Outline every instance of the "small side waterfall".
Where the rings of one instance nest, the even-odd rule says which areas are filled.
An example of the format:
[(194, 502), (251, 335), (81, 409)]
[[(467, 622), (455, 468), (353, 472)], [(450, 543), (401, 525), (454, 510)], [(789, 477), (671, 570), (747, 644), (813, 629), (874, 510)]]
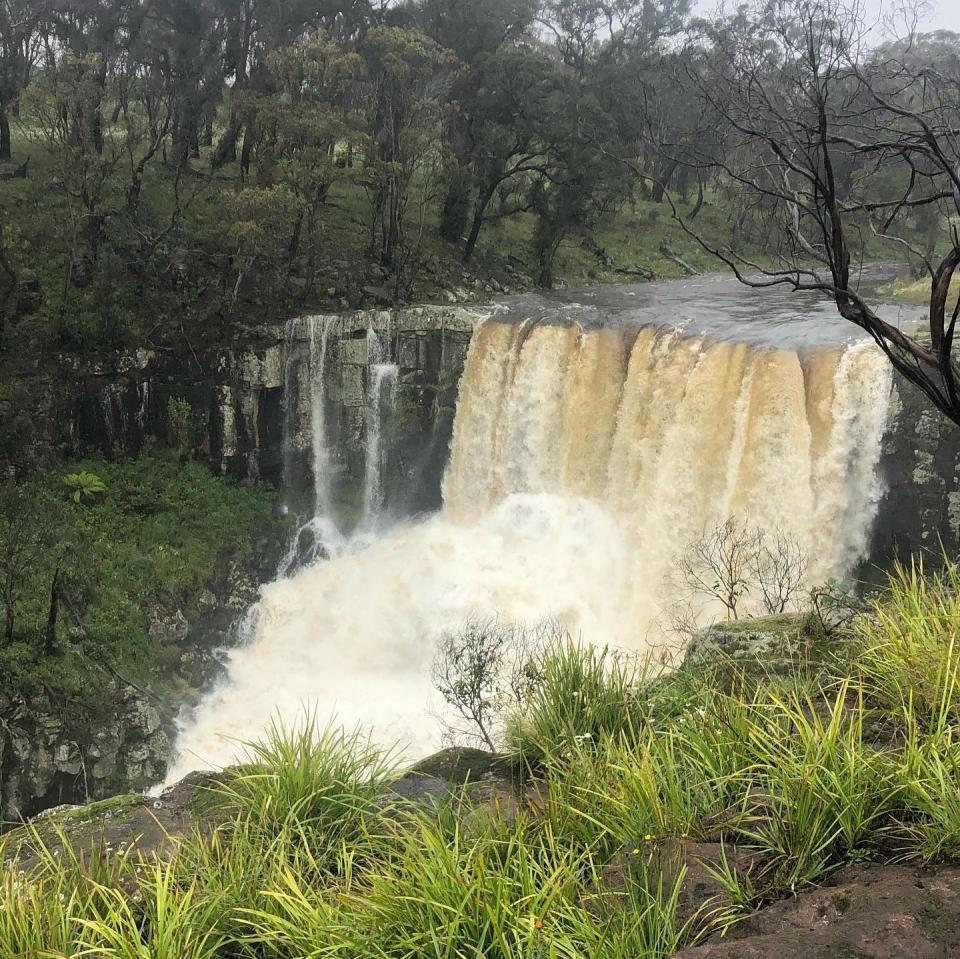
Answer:
[[(371, 725), (380, 737), (426, 751), (438, 742), (428, 670), (438, 636), (474, 616), (527, 622), (551, 616), (583, 639), (641, 650), (663, 642), (667, 576), (676, 558), (699, 533), (731, 516), (790, 537), (810, 554), (810, 583), (848, 574), (864, 555), (881, 488), (877, 468), (891, 385), (890, 367), (872, 343), (802, 350), (765, 348), (654, 329), (525, 322), (517, 324), (490, 319), (475, 329), (460, 387), (442, 513), (351, 541), (314, 516), (311, 536), (330, 539), (329, 561), (289, 565), (289, 575), (264, 588), (247, 644), (231, 652), (227, 681), (202, 702), (182, 732), (171, 779), (198, 767), (230, 763), (237, 751), (234, 739), (252, 737), (277, 714), (295, 724), (306, 702), (346, 723)], [(368, 333), (365, 409), (364, 516), (373, 518), (382, 504), (384, 425), (394, 402), (397, 374), (374, 330)], [(327, 461), (320, 382), (311, 379), (314, 472), (322, 482)], [(312, 326), (311, 359), (315, 373), (324, 367), (330, 325)]]
[(399, 368), (396, 363), (384, 362), (386, 353), (376, 332), (371, 329), (368, 334), (368, 364), (369, 378), (366, 420), (363, 520), (360, 525), (365, 529), (374, 529), (384, 505), (383, 479), (385, 463), (385, 445), (383, 429), (384, 418), (389, 416), (395, 410)]
[(333, 316), (314, 316), (308, 318), (309, 328), (309, 354), (312, 468), (315, 498), (314, 517), (330, 517), (332, 505), (330, 471), (330, 457), (327, 442), (326, 419), (326, 372), (329, 336), (337, 318)]

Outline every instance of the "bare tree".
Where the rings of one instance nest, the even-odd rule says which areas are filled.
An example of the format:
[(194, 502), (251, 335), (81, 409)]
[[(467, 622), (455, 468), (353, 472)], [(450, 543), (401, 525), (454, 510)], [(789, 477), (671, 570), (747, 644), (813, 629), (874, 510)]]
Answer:
[[(954, 338), (960, 303), (949, 305), (950, 282), (960, 263), (960, 246), (955, 225), (945, 226), (942, 258), (934, 264), (911, 242), (903, 226), (906, 217), (925, 206), (937, 206), (945, 224), (960, 213), (960, 80), (955, 61), (936, 64), (913, 56), (917, 41), (914, 23), (904, 24), (901, 40), (877, 50), (860, 0), (776, 0), (742, 8), (731, 18), (703, 26), (687, 76), (705, 108), (719, 116), (727, 132), (722, 151), (702, 150), (694, 162), (718, 175), (743, 200), (754, 220), (768, 231), (773, 264), (744, 258), (733, 246), (710, 243), (683, 224), (706, 250), (727, 264), (741, 282), (756, 288), (784, 286), (800, 291), (816, 291), (832, 298), (841, 317), (868, 332), (903, 376), (919, 387), (943, 414), (960, 424), (960, 370), (954, 357)], [(927, 340), (909, 335), (881, 317), (860, 291), (858, 262), (869, 234), (886, 240), (900, 254), (920, 260), (931, 279)]]
[(795, 606), (804, 592), (809, 559), (802, 547), (781, 530), (765, 530), (748, 526), (733, 517), (719, 525), (707, 529), (678, 556), (667, 587), (676, 597), (676, 601), (667, 613), (672, 631), (683, 636), (691, 636), (701, 628), (705, 605), (717, 602), (724, 608), (726, 620), (740, 620), (750, 597), (755, 598), (748, 611), (778, 615)]
[(701, 537), (690, 544), (676, 562), (676, 572), (689, 597), (699, 596), (707, 600), (717, 600), (724, 606), (727, 620), (738, 620), (740, 603), (751, 589), (751, 578), (760, 542), (760, 535), (732, 518), (722, 524), (704, 531)]
[(758, 536), (756, 554), (753, 559), (753, 573), (765, 611), (769, 614), (782, 614), (796, 604), (803, 591), (809, 564), (807, 554), (799, 544), (780, 530), (771, 533), (763, 532)]
[(466, 621), (457, 631), (444, 634), (438, 644), (432, 668), (433, 683), (444, 699), (473, 729), (471, 733), (490, 749), (495, 751), (498, 727), (506, 713), (527, 701), (539, 683), (542, 654), (565, 635), (563, 628), (552, 620), (545, 620), (529, 626), (501, 622), (496, 618)]

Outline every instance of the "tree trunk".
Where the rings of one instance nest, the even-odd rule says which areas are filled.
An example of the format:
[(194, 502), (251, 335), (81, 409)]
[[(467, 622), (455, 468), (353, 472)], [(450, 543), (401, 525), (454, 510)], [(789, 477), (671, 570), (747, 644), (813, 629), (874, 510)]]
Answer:
[(237, 144), (241, 130), (241, 124), (236, 114), (231, 113), (228, 127), (218, 142), (210, 160), (211, 167), (214, 171), (229, 163), (235, 162), (237, 158)]
[(9, 120), (5, 105), (0, 102), (0, 161), (6, 160), (10, 160), (12, 155), (11, 146), (11, 132)]
[(469, 262), (474, 252), (485, 218), (485, 212), (495, 192), (495, 187), (486, 189), (478, 196), (474, 210), (474, 214), (469, 233), (464, 250), (463, 258), (464, 262)]
[(4, 589), (5, 617), (4, 635), (7, 645), (13, 641), (15, 624), (14, 593), (14, 582), (15, 572), (13, 555), (9, 555), (6, 560)]
[(702, 176), (698, 175), (698, 194), (696, 202), (688, 217), (690, 221), (695, 220), (702, 208), (704, 201), (704, 186)]
[(658, 204), (662, 202), (668, 185), (675, 171), (678, 164), (676, 160), (671, 160), (662, 174), (654, 183), (651, 194), (651, 201)]
[(253, 125), (248, 123), (245, 130), (240, 159), (241, 176), (244, 181), (249, 177), (249, 173), (253, 144)]

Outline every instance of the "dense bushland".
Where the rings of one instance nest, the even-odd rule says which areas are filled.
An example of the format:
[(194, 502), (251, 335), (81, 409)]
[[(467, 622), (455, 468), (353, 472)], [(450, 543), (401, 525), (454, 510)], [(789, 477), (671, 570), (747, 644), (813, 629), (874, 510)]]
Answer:
[(270, 521), (273, 496), (268, 487), (252, 488), (214, 477), (205, 466), (169, 452), (153, 451), (129, 461), (84, 460), (29, 477), (16, 486), (0, 486), (0, 696), (30, 695), (46, 687), (69, 699), (82, 687), (86, 698), (93, 694), (93, 677), (108, 683), (113, 668), (132, 680), (161, 686), (173, 678), (164, 657), (172, 652), (148, 636), (149, 616), (155, 610), (195, 609), (202, 591), (215, 579), (219, 562), (244, 560), (260, 542)]

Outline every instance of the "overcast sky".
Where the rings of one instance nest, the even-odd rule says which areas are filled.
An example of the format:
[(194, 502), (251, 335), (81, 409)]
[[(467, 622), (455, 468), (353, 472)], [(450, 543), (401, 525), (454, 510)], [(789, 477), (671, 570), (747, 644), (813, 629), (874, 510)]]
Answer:
[[(923, 5), (927, 12), (922, 21), (922, 29), (929, 31), (940, 29), (947, 29), (960, 33), (960, 0), (927, 0)], [(862, 0), (869, 16), (876, 20), (882, 12), (889, 12), (895, 5), (889, 0)], [(716, 0), (694, 0), (695, 6), (703, 13), (708, 13), (718, 6)], [(728, 0), (726, 5), (730, 10), (736, 7), (736, 0)]]

